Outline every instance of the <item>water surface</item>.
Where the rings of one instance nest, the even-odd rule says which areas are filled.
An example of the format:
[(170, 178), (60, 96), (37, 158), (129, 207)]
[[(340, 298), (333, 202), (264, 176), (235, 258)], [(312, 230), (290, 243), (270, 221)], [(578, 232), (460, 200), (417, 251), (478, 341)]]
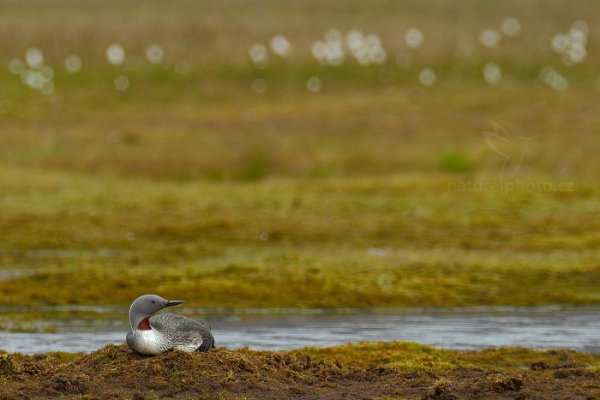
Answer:
[[(252, 349), (277, 350), (299, 348), (307, 346), (329, 346), (362, 341), (382, 341), (401, 340), (421, 343), (449, 349), (475, 349), (504, 346), (522, 346), (541, 349), (566, 348), (589, 352), (600, 353), (600, 308), (576, 308), (542, 307), (538, 308), (505, 308), (383, 311), (341, 312), (337, 313), (323, 312), (250, 316), (242, 315), (224, 315), (205, 317), (211, 326), (218, 346), (233, 348), (248, 347)], [(33, 353), (53, 351), (84, 352), (92, 351), (110, 343), (122, 343), (129, 327), (126, 320), (99, 320), (95, 323), (73, 320), (69, 321), (45, 321), (45, 326), (53, 323), (56, 333), (30, 333), (0, 332), (0, 349), (12, 352)], [(186, 314), (194, 314), (193, 309), (187, 309)]]

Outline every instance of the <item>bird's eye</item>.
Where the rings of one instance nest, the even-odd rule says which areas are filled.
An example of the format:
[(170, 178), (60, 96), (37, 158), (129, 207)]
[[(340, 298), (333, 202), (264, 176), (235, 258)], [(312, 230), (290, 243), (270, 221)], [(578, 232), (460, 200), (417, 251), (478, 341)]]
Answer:
[(153, 300), (152, 303), (155, 304), (157, 302)]

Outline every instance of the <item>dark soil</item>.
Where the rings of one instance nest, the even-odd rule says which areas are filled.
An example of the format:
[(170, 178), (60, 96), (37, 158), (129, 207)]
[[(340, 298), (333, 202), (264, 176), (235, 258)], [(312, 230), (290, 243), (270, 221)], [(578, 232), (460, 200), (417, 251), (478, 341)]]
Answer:
[(65, 355), (42, 355), (28, 356), (0, 353), (0, 399), (61, 398), (114, 399), (198, 398), (203, 399), (375, 399), (380, 398), (417, 399), (600, 399), (600, 375), (576, 363), (549, 364), (539, 361), (522, 368), (493, 368), (457, 367), (447, 370), (408, 372), (382, 366), (363, 368), (343, 364), (331, 359), (318, 359), (305, 351), (285, 352), (263, 352), (218, 349), (205, 353), (170, 352), (154, 357), (145, 357), (132, 353), (125, 345), (106, 347), (91, 354), (79, 355), (69, 361), (63, 360)]

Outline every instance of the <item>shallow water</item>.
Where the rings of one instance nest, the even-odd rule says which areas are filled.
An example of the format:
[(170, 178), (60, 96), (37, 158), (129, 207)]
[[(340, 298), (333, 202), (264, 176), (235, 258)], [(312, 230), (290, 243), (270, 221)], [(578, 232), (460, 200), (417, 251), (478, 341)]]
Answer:
[[(522, 346), (541, 349), (554, 348), (566, 348), (589, 352), (600, 353), (600, 308), (574, 308), (544, 307), (540, 308), (495, 308), (477, 309), (378, 311), (331, 313), (300, 313), (292, 315), (268, 315), (249, 317), (242, 315), (217, 316), (208, 318), (218, 345), (233, 348), (244, 347), (273, 350), (300, 348), (306, 346), (328, 346), (361, 341), (381, 341), (402, 340), (427, 344), (442, 348), (457, 349), (477, 349), (502, 346)], [(0, 349), (12, 352), (33, 353), (53, 351), (86, 352), (92, 351), (109, 343), (122, 343), (128, 328), (126, 321), (99, 320), (97, 324), (81, 321), (52, 321), (57, 333), (26, 333), (0, 332)]]

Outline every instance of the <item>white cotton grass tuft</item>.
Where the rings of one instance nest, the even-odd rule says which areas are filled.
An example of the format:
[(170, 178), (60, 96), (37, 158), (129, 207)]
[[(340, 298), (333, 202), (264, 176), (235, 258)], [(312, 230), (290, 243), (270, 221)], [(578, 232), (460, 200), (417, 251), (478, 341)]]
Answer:
[(375, 64), (381, 64), (385, 62), (387, 58), (387, 54), (383, 46), (380, 37), (374, 34), (365, 34), (357, 29), (352, 29), (344, 35), (337, 28), (332, 28), (325, 33), (324, 38), (314, 42), (311, 47), (311, 52), (313, 56), (319, 63), (335, 67), (342, 65), (348, 55), (354, 58), (359, 65), (365, 66)]
[(375, 34), (371, 34), (366, 36), (365, 41), (369, 57), (371, 63), (378, 64), (382, 64), (387, 59), (387, 55), (384, 49), (381, 41), (379, 37)]
[(9, 69), (11, 73), (18, 76), (22, 84), (45, 95), (51, 95), (55, 89), (53, 81), (54, 75), (54, 71), (52, 67), (44, 64), (44, 58), (43, 53), (39, 48), (31, 47), (26, 50), (25, 54), (24, 61), (16, 58), (11, 59), (9, 63)]
[(544, 67), (540, 73), (540, 79), (546, 84), (554, 90), (559, 92), (563, 92), (567, 90), (568, 86), (568, 82), (566, 78), (555, 69), (551, 67), (547, 66), (548, 67)]
[(582, 20), (579, 20), (574, 22), (567, 32), (559, 32), (553, 36), (550, 43), (553, 50), (560, 55), (564, 64), (569, 65), (573, 65), (583, 63), (587, 58), (588, 33), (589, 29), (586, 22)]
[(411, 49), (416, 49), (422, 46), (425, 40), (425, 38), (421, 30), (417, 28), (413, 27), (407, 30), (404, 37), (406, 43)]
[(518, 36), (521, 31), (521, 23), (517, 18), (513, 17), (506, 17), (502, 22), (500, 30), (502, 34), (508, 37), (514, 37)]
[(285, 36), (281, 35), (277, 35), (272, 38), (270, 43), (271, 49), (274, 53), (280, 57), (285, 58), (289, 57), (292, 52), (292, 46), (289, 40)]
[(435, 85), (437, 81), (437, 76), (434, 70), (430, 68), (426, 68), (422, 70), (419, 73), (418, 77), (419, 81), (423, 86), (430, 87)]
[(485, 29), (479, 33), (479, 41), (484, 47), (492, 48), (496, 47), (500, 44), (501, 40), (501, 35), (497, 30), (493, 29)]
[(27, 50), (25, 56), (25, 61), (30, 68), (37, 69), (41, 68), (44, 64), (44, 57), (42, 51), (38, 48), (32, 47)]
[(75, 73), (81, 70), (82, 66), (82, 62), (80, 58), (76, 55), (70, 55), (65, 58), (64, 63), (65, 70), (70, 73)]
[(109, 45), (106, 49), (105, 54), (108, 62), (112, 65), (122, 65), (125, 61), (126, 56), (124, 48), (120, 44), (114, 43)]
[(164, 55), (164, 51), (162, 47), (160, 45), (156, 44), (150, 44), (146, 49), (145, 54), (146, 52), (146, 57), (149, 62), (155, 64), (157, 64), (163, 61)]
[(25, 69), (25, 64), (22, 60), (15, 58), (13, 58), (9, 63), (9, 69), (12, 74), (18, 75), (22, 73)]
[(315, 76), (312, 76), (308, 78), (306, 86), (308, 91), (312, 93), (316, 93), (320, 92), (322, 85), (321, 79)]
[(324, 34), (324, 39), (315, 41), (311, 46), (311, 52), (314, 58), (321, 64), (336, 67), (342, 65), (345, 59), (346, 50), (342, 33), (335, 28), (331, 28)]
[(260, 69), (265, 69), (268, 65), (268, 52), (266, 46), (260, 43), (255, 43), (249, 48), (248, 53), (250, 58), (256, 67)]
[(486, 63), (483, 70), (484, 79), (488, 84), (493, 86), (497, 85), (501, 82), (502, 78), (502, 72), (499, 65), (495, 63)]
[(114, 80), (114, 87), (119, 91), (123, 91), (123, 92), (128, 90), (130, 86), (130, 82), (127, 76), (123, 75), (118, 75)]

